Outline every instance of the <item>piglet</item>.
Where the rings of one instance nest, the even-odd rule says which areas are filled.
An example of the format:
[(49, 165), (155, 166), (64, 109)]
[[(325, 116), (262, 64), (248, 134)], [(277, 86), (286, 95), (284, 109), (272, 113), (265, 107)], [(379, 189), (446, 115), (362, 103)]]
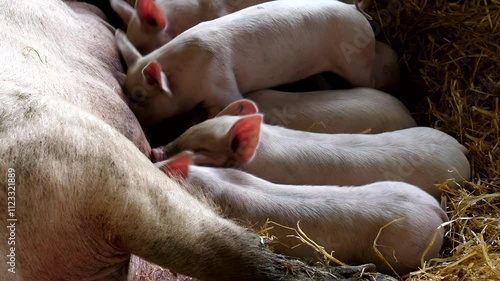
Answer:
[(154, 0), (140, 0), (136, 2), (136, 9), (126, 2), (122, 0), (110, 0), (111, 6), (127, 25), (127, 36), (134, 46), (143, 54), (147, 54), (169, 42), (178, 35), (188, 29), (202, 22), (211, 20), (234, 12), (250, 6), (270, 1), (271, 0), (215, 0), (211, 1), (201, 0), (159, 0), (155, 2)]
[[(310, 239), (322, 246), (337, 259), (348, 264), (374, 263), (380, 272), (393, 273), (389, 266), (376, 255), (374, 244), (397, 274), (403, 275), (421, 266), (421, 257), (425, 260), (438, 256), (443, 240), (443, 231), (437, 228), (449, 219), (434, 198), (417, 187), (401, 182), (385, 181), (354, 187), (322, 186), (299, 186), (274, 184), (238, 170), (206, 167), (188, 166), (193, 153), (184, 152), (171, 159), (154, 164), (168, 174), (186, 178), (190, 184), (182, 184), (190, 193), (203, 192), (205, 196), (219, 206), (225, 216), (258, 230), (268, 219), (284, 226), (293, 227), (300, 221), (300, 227)], [(278, 238), (274, 250), (282, 254), (299, 257), (312, 262), (322, 257), (306, 244), (291, 248), (301, 242), (295, 238), (289, 237), (295, 233), (289, 229), (276, 226), (269, 230), (269, 234)]]
[(298, 131), (262, 123), (263, 116), (259, 114), (251, 114), (240, 116), (232, 116), (224, 114), (244, 114), (257, 112), (255, 105), (247, 100), (243, 100), (231, 104), (216, 118), (210, 119), (190, 128), (178, 138), (162, 148), (154, 149), (152, 153), (155, 159), (160, 160), (188, 149), (195, 153), (195, 164), (222, 167), (234, 167), (275, 183), (301, 185), (362, 185), (378, 181), (395, 180), (415, 185), (437, 198), (442, 194), (434, 185), (450, 178), (458, 182), (470, 179), (470, 167), (466, 155), (467, 150), (452, 137), (440, 131), (426, 127), (418, 127), (372, 135), (360, 134), (323, 134)]
[(295, 93), (270, 90), (263, 90), (249, 93), (245, 96), (257, 104), (260, 112), (264, 114), (264, 119), (267, 124), (278, 125), (297, 130), (321, 133), (358, 133), (362, 132), (373, 133), (379, 133), (417, 126), (406, 107), (398, 99), (386, 93), (370, 88), (355, 88), (344, 90), (333, 90)]
[[(212, 20), (245, 8), (273, 0), (213, 0), (209, 1), (203, 0), (141, 0), (137, 1), (136, 10), (131, 4), (136, 1), (110, 0), (111, 6), (127, 25), (127, 36), (132, 43), (141, 53), (146, 54), (162, 46), (170, 41), (178, 35), (188, 29), (202, 22)], [(362, 10), (370, 6), (372, 1), (366, 1), (354, 2)]]
[(379, 71), (375, 57), (376, 49), (374, 35), (367, 20), (354, 6), (335, 1), (325, 0), (313, 0), (309, 1), (273, 1), (250, 7), (217, 19), (199, 24), (181, 34), (167, 44), (144, 57), (137, 51), (122, 32), (117, 32), (116, 41), (129, 67), (124, 87), (130, 101), (130, 105), (143, 126), (147, 127), (164, 119), (199, 109), (206, 110), (208, 118), (213, 117), (231, 102), (241, 98), (243, 94), (299, 80), (317, 73), (328, 71), (335, 72), (355, 86), (371, 87), (378, 85), (374, 73)]

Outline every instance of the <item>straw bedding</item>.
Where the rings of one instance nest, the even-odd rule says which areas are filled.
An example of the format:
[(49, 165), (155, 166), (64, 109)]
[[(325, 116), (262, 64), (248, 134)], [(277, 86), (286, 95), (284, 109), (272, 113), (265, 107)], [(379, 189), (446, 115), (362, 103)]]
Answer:
[(448, 189), (444, 184), (440, 186), (444, 192), (443, 201), (451, 222), (443, 226), (446, 230), (446, 240), (441, 257), (425, 264), (421, 270), (403, 278), (407, 280), (500, 280), (500, 67), (500, 0), (453, 1), (399, 0), (378, 0), (369, 13), (380, 22), (380, 39), (389, 43), (401, 57), (400, 64), (404, 76), (400, 98), (407, 103), (420, 125), (428, 125), (452, 135), (468, 148), (472, 171), (472, 179), (457, 190)]

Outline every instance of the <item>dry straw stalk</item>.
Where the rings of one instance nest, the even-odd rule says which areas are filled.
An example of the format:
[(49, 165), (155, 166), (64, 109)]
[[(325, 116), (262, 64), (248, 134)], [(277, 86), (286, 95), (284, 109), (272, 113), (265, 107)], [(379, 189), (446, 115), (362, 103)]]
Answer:
[(376, 2), (370, 14), (381, 23), (381, 39), (389, 43), (400, 54), (400, 64), (405, 76), (400, 97), (409, 104), (421, 125), (428, 125), (452, 135), (468, 148), (472, 171), (472, 179), (456, 191), (441, 184), (450, 221), (446, 226), (446, 241), (441, 257), (422, 265), (422, 269), (402, 278), (408, 280), (500, 280), (500, 61), (500, 1), (479, 0), (471, 1), (382, 0)]

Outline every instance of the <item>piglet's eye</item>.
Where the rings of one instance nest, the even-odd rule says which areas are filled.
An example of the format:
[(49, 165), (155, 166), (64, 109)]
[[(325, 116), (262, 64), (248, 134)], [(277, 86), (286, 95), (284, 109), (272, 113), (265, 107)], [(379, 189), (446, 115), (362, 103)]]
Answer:
[(140, 87), (137, 87), (131, 91), (131, 93), (129, 96), (130, 101), (134, 103), (141, 103), (145, 101), (146, 97), (146, 95), (144, 91), (145, 90)]
[(131, 98), (135, 101), (133, 102), (141, 103), (145, 101), (145, 95), (135, 95)]

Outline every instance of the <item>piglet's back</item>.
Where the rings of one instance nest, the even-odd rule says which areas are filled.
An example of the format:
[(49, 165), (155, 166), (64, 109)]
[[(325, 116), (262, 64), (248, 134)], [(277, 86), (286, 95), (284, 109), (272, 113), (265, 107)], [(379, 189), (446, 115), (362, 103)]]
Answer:
[[(207, 53), (218, 52), (220, 56), (228, 57), (229, 67), (233, 69), (240, 91), (244, 93), (299, 80), (316, 73), (331, 71), (337, 73), (356, 86), (373, 86), (372, 71), (375, 55), (375, 42), (373, 33), (367, 19), (353, 6), (336, 1), (314, 0), (310, 1), (273, 1), (250, 7), (214, 20), (203, 22), (186, 31), (171, 41), (170, 47), (179, 44), (196, 44)], [(345, 51), (353, 47), (358, 49), (356, 55)], [(163, 51), (157, 50), (151, 58), (159, 55)], [(269, 81), (270, 85), (262, 85), (262, 81)]]

